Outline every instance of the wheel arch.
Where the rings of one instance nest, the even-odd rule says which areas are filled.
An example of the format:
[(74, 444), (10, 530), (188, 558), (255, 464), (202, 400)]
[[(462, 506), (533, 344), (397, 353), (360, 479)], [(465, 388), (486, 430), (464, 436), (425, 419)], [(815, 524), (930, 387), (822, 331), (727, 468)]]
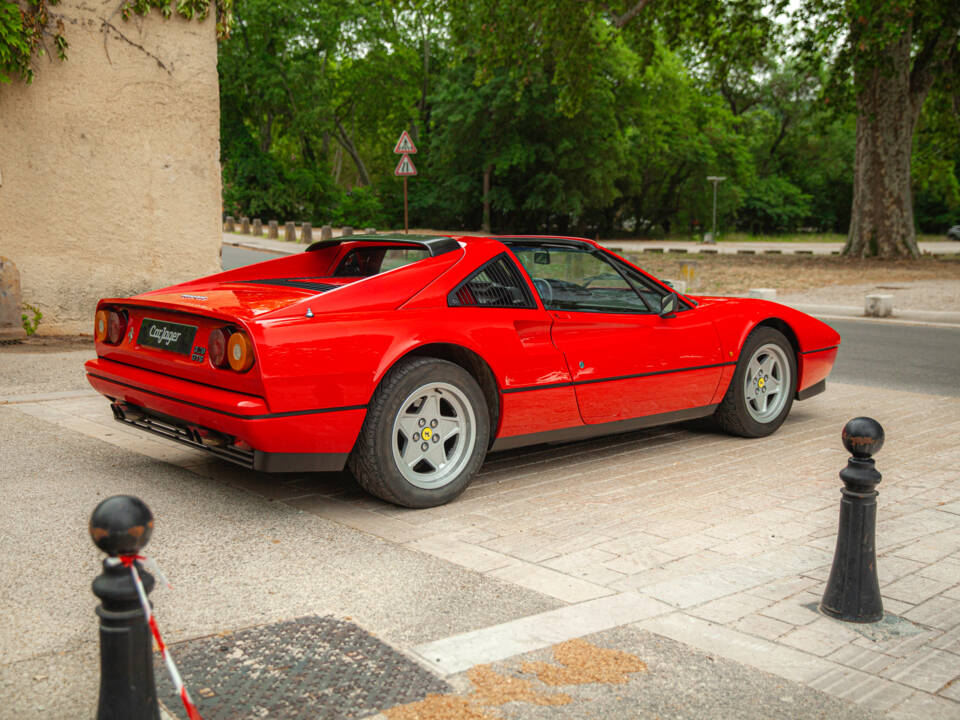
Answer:
[(758, 323), (756, 327), (770, 327), (777, 330), (786, 336), (790, 343), (794, 353), (798, 367), (800, 362), (801, 352), (798, 338), (795, 331), (787, 322), (780, 318), (774, 317), (769, 317)]
[(433, 342), (414, 347), (396, 358), (385, 370), (377, 382), (379, 384), (391, 369), (404, 360), (411, 357), (429, 357), (448, 361), (463, 368), (476, 380), (482, 391), (486, 402), (490, 425), (490, 435), (489, 444), (492, 445), (497, 433), (501, 414), (500, 389), (493, 372), (486, 360), (473, 350), (455, 343)]
[(797, 374), (795, 381), (795, 392), (799, 391), (801, 380), (803, 376), (803, 356), (798, 338), (796, 332), (791, 325), (781, 318), (775, 317), (768, 317), (757, 324), (750, 332), (760, 327), (769, 327), (782, 333), (787, 339), (790, 344), (793, 351)]

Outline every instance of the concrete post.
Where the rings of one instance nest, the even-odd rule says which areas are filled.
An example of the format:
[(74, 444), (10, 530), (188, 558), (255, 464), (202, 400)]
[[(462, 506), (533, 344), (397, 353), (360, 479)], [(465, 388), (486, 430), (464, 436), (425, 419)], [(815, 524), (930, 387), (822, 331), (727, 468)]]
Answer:
[(296, 242), (296, 230), (295, 223), (289, 221), (285, 223), (285, 241), (290, 242)]
[(888, 317), (892, 315), (893, 307), (893, 295), (879, 294), (871, 294), (865, 296), (865, 315), (869, 317)]
[(278, 239), (278, 222), (275, 220), (270, 220), (268, 224), (268, 238), (273, 239)]
[(22, 301), (19, 271), (13, 262), (4, 257), (0, 256), (0, 341), (18, 340), (26, 336), (21, 319), (22, 309)]
[(224, 232), (235, 232), (235, 220), (233, 216), (226, 216), (224, 227)]
[(257, 237), (262, 237), (262, 223), (260, 218), (254, 218), (252, 222), (252, 234)]
[(241, 234), (250, 234), (250, 222), (248, 217), (241, 217)]
[(312, 225), (308, 222), (304, 222), (301, 226), (300, 243), (312, 243)]
[(332, 231), (332, 227), (329, 225), (322, 225), (320, 232), (320, 241), (327, 241), (331, 240), (333, 236)]
[(348, 237), (353, 235), (353, 228), (349, 226), (346, 226), (342, 228), (342, 230), (341, 237)]

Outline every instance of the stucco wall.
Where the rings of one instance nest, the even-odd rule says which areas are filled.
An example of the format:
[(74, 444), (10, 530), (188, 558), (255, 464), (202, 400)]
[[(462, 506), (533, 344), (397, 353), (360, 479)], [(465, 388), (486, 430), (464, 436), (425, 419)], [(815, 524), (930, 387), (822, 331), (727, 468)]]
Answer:
[[(66, 0), (50, 9), (63, 16), (69, 46), (67, 62), (37, 58), (34, 83), (0, 85), (0, 254), (11, 259), (20, 270), (23, 302), (38, 306), (44, 314), (39, 333), (91, 333), (97, 298), (133, 294), (218, 270), (220, 238), (219, 112), (214, 17), (199, 22), (153, 15), (124, 22), (116, 12), (120, 0)], [(104, 39), (104, 20), (116, 27)]]

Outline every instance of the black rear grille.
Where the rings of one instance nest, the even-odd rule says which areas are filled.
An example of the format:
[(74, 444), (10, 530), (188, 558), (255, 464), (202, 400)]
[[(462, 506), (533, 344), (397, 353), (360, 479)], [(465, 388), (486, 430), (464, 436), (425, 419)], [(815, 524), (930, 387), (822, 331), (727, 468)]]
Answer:
[(220, 447), (203, 444), (198, 428), (189, 426), (174, 419), (148, 412), (142, 409), (129, 406), (122, 407), (115, 403), (111, 406), (116, 420), (125, 424), (180, 443), (199, 450), (203, 450), (224, 459), (249, 469), (254, 469), (254, 451), (241, 449), (231, 445), (225, 445)]
[(278, 278), (274, 279), (244, 280), (236, 282), (247, 284), (272, 285), (297, 288), (309, 290), (320, 293), (336, 289), (340, 285), (319, 282), (301, 278)]

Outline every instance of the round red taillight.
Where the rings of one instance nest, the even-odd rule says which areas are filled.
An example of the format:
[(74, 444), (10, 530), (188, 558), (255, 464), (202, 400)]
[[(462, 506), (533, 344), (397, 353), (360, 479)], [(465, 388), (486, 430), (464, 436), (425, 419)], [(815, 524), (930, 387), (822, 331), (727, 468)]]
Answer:
[(208, 341), (208, 356), (213, 367), (225, 367), (227, 364), (227, 348), (230, 332), (229, 328), (218, 328), (211, 331)]
[(104, 310), (98, 310), (95, 315), (95, 337), (96, 341), (101, 342), (105, 341), (107, 337), (108, 325), (108, 311)]
[(108, 311), (107, 334), (106, 342), (116, 345), (120, 343), (123, 339), (127, 324), (127, 317), (125, 312), (118, 312)]
[(252, 367), (254, 360), (252, 341), (243, 333), (238, 331), (231, 334), (227, 346), (227, 355), (229, 364), (232, 369), (238, 372), (244, 372), (248, 370)]
[(95, 316), (95, 337), (97, 341), (115, 345), (121, 342), (127, 327), (128, 319), (126, 311), (98, 310)]

